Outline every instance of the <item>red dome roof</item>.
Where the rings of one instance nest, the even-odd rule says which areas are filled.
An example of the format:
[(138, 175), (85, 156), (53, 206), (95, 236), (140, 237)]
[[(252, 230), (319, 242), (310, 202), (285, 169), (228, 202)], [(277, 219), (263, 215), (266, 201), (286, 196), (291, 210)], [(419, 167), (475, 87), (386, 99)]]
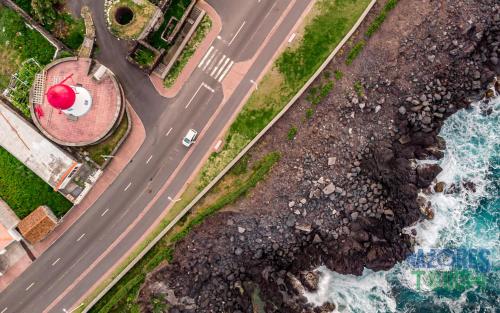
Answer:
[(46, 94), (48, 101), (50, 105), (57, 109), (64, 110), (68, 109), (73, 106), (76, 96), (75, 91), (69, 86), (65, 84), (58, 84), (50, 87)]

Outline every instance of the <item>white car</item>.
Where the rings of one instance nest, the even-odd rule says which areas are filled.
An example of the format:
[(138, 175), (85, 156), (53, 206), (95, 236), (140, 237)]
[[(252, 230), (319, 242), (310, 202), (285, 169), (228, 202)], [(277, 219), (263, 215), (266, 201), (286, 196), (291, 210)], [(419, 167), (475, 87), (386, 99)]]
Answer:
[(198, 133), (196, 130), (192, 129), (190, 129), (183, 139), (182, 142), (183, 145), (187, 147), (190, 147), (194, 142), (195, 144), (195, 140), (198, 134)]

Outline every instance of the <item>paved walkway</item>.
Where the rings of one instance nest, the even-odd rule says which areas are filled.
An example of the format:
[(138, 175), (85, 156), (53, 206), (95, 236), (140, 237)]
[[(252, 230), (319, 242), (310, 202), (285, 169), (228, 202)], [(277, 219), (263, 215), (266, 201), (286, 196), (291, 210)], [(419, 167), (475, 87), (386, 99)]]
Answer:
[(196, 51), (185, 66), (172, 87), (166, 88), (162, 79), (155, 75), (154, 74), (150, 75), (150, 79), (158, 93), (163, 96), (169, 98), (175, 97), (182, 88), (191, 75), (197, 67), (197, 66), (215, 39), (216, 39), (222, 28), (222, 22), (220, 17), (210, 5), (204, 1), (200, 1), (197, 6), (205, 11), (212, 21), (212, 26), (210, 31), (202, 42), (198, 47)]
[[(88, 194), (81, 203), (75, 206), (66, 214), (57, 227), (46, 239), (34, 245), (32, 250), (37, 258), (45, 251), (90, 207), (113, 182), (120, 173), (132, 159), (144, 141), (145, 137), (145, 130), (140, 119), (131, 106), (128, 105), (133, 126), (129, 135), (113, 159), (105, 169), (103, 174)], [(12, 267), (0, 279), (0, 292), (4, 289), (28, 267), (32, 263), (27, 256), (20, 260)]]

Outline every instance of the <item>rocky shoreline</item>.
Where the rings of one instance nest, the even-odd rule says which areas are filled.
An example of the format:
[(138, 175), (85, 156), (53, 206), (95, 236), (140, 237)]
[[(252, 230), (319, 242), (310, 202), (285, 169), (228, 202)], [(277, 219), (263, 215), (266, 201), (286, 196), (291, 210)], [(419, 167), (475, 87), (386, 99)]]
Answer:
[[(307, 304), (303, 292), (317, 289), (318, 276), (313, 270), (321, 264), (339, 273), (360, 275), (365, 267), (375, 270), (386, 270), (405, 259), (412, 250), (415, 234), (403, 230), (424, 218), (432, 218), (432, 207), (419, 192), (451, 192), (454, 187), (434, 182), (440, 170), (439, 166), (416, 161), (442, 158), (445, 144), (438, 134), (445, 119), (458, 110), (483, 97), (486, 88), (500, 72), (500, 6), (495, 0), (477, 0), (419, 1), (401, 0), (377, 34), (372, 37), (361, 54), (349, 68), (340, 60), (334, 61), (327, 70), (345, 72), (343, 78), (337, 80), (330, 96), (319, 104), (312, 119), (302, 123), (304, 112), (310, 105), (304, 96), (251, 152), (254, 157), (277, 149), (283, 156), (265, 182), (256, 187), (250, 196), (205, 221), (177, 246), (173, 261), (150, 274), (140, 292), (139, 301), (144, 312), (153, 312), (152, 298), (168, 303), (171, 312), (331, 312), (335, 307), (327, 302), (320, 309)], [(294, 141), (284, 139), (290, 125), (303, 123)], [(465, 183), (463, 188), (474, 188)]]

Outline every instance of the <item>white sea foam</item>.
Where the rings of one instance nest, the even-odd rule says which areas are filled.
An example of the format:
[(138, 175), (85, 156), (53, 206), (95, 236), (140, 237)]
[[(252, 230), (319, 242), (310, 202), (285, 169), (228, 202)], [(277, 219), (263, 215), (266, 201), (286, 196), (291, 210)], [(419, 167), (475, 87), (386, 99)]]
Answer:
[[(495, 185), (499, 179), (490, 173), (498, 173), (500, 162), (500, 96), (490, 103), (492, 110), (489, 115), (484, 113), (481, 102), (473, 104), (471, 109), (458, 112), (447, 120), (440, 133), (447, 143), (447, 147), (444, 158), (438, 162), (444, 170), (437, 176), (437, 181), (444, 181), (448, 187), (454, 183), (460, 192), (449, 194), (438, 193), (428, 196), (435, 211), (434, 220), (427, 220), (416, 225), (418, 248), (424, 249), (446, 247), (479, 247), (493, 250), (493, 261), (498, 260), (500, 253), (500, 243), (498, 239), (498, 223), (500, 212), (499, 189)], [(327, 301), (335, 303), (337, 307), (336, 312), (413, 312), (419, 301), (403, 303), (408, 299), (397, 299), (395, 292), (403, 290), (416, 293), (416, 275), (412, 274), (412, 268), (405, 262), (386, 272), (364, 271), (363, 276), (341, 275), (330, 271), (324, 267), (319, 268), (323, 273), (318, 293), (305, 295), (310, 302), (319, 305)], [(456, 298), (437, 296), (424, 285), (417, 293), (438, 307), (445, 308), (452, 312), (462, 312), (470, 294), (481, 292), (474, 289), (465, 291)], [(498, 301), (479, 294), (477, 298), (480, 303), (469, 305), (467, 312), (477, 312), (480, 308), (484, 312), (494, 312)], [(475, 193), (461, 186), (463, 182), (472, 182), (475, 186)], [(487, 212), (477, 212), (480, 203), (490, 203), (480, 209)]]

